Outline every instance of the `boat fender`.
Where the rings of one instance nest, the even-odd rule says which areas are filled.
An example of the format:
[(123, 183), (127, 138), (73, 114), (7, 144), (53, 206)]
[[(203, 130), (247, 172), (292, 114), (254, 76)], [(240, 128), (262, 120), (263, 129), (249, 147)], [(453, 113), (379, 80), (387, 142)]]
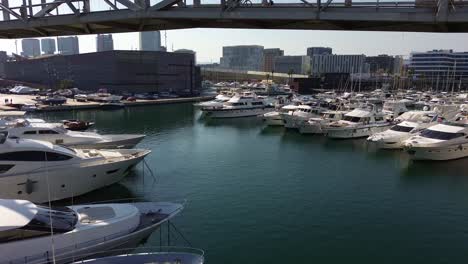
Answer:
[(25, 190), (27, 194), (31, 194), (34, 190), (33, 184), (35, 183), (35, 182), (29, 179), (28, 178), (25, 184)]

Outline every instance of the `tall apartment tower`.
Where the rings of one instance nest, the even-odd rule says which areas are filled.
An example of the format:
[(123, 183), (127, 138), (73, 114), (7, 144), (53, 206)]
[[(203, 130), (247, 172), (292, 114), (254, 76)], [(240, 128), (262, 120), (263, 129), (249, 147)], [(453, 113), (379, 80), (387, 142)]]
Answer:
[(56, 51), (56, 46), (55, 39), (53, 38), (44, 38), (46, 39), (41, 39), (41, 47), (42, 53), (47, 55), (54, 54)]
[(68, 55), (79, 54), (79, 46), (78, 37), (74, 36), (72, 37), (64, 37), (58, 38), (57, 43), (59, 53), (63, 55)]
[(23, 39), (21, 43), (22, 45), (22, 54), (23, 56), (32, 57), (36, 57), (40, 55), (40, 41), (37, 39)]
[(114, 50), (114, 45), (113, 41), (112, 34), (98, 34), (96, 37), (96, 48), (97, 52), (108, 51)]
[(161, 36), (159, 31), (145, 31), (139, 33), (139, 50), (144, 51), (161, 51)]

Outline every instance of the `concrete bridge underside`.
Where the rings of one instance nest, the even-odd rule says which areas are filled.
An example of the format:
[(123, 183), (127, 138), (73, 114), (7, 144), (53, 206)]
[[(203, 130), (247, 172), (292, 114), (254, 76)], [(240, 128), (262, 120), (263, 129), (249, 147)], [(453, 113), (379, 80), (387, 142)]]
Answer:
[[(235, 6), (231, 4), (233, 0), (223, 1), (218, 5), (186, 5), (180, 0), (165, 0), (152, 6), (143, 0), (117, 0), (127, 4), (124, 9), (116, 7), (109, 11), (91, 11), (84, 5), (77, 4), (78, 2), (86, 4), (87, 0), (54, 0), (58, 4), (43, 3), (39, 12), (34, 12), (26, 6), (11, 8), (7, 6), (7, 0), (1, 0), (0, 11), (4, 18), (0, 23), (0, 38), (17, 38), (126, 32), (190, 28), (232, 28), (332, 30), (383, 31), (438, 32), (468, 32), (468, 2), (443, 0), (434, 1), (434, 5), (417, 5), (413, 2), (355, 3), (351, 5), (339, 4), (333, 4), (331, 0), (326, 3), (310, 3), (304, 0), (302, 4), (275, 4), (271, 6), (265, 6), (253, 4), (246, 6), (239, 4)], [(74, 13), (54, 15), (52, 11), (60, 4), (67, 4)]]

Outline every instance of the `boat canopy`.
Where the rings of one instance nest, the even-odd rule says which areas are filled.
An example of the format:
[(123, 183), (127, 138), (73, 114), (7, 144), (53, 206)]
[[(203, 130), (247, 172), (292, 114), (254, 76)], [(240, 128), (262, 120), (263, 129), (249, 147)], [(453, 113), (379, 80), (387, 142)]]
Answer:
[(366, 110), (360, 109), (355, 109), (353, 110), (345, 115), (345, 116), (358, 117), (368, 117), (372, 116), (372, 112)]
[(12, 230), (26, 226), (36, 215), (38, 211), (37, 205), (25, 200), (20, 200), (0, 199), (0, 231)]
[(444, 132), (452, 133), (456, 133), (461, 132), (461, 131), (466, 129), (466, 128), (458, 126), (454, 126), (442, 124), (439, 124), (432, 126), (428, 128), (430, 130)]

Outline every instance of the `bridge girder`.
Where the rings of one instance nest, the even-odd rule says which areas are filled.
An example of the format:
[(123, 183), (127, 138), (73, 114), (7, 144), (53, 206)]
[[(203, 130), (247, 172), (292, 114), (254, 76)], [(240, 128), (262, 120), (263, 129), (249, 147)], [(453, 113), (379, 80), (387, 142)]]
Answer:
[[(0, 21), (0, 38), (15, 38), (89, 34), (189, 28), (199, 27), (206, 28), (246, 28), (279, 29), (338, 30), (379, 31), (441, 32), (468, 32), (468, 5), (451, 9), (448, 0), (438, 0), (439, 5), (432, 7), (393, 7), (389, 6), (363, 7), (356, 7), (336, 6), (329, 0), (322, 5), (320, 1), (315, 5), (306, 1), (308, 4), (261, 6), (238, 7), (228, 12), (219, 5), (185, 6), (181, 0), (164, 0), (150, 7), (148, 0), (115, 0), (118, 4), (122, 5), (127, 9), (120, 9), (109, 0), (105, 0), (112, 10), (108, 11), (89, 12), (85, 5), (90, 0), (55, 0), (41, 5), (41, 10), (32, 16), (25, 14), (24, 10), (18, 13), (15, 9), (7, 7), (2, 0), (0, 7), (3, 11), (4, 17), (6, 13), (17, 19)], [(70, 8), (74, 13), (63, 15), (51, 15), (52, 11), (65, 3), (74, 7)], [(83, 10), (79, 10), (79, 5), (75, 6), (76, 2), (83, 2)]]

